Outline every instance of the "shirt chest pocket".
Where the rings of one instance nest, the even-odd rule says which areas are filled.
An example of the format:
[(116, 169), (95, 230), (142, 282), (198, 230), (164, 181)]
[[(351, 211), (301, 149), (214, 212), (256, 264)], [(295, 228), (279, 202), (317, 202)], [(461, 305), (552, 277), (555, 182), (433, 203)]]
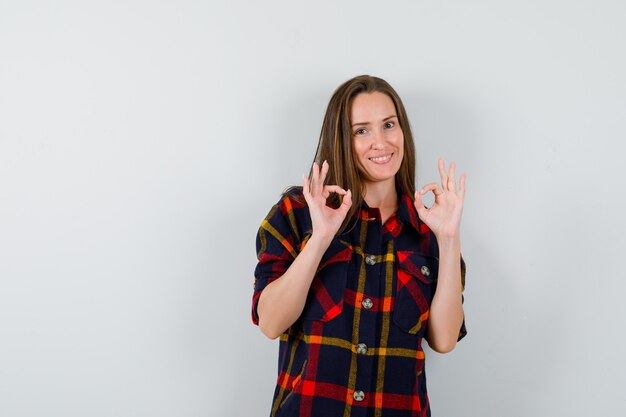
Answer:
[(393, 319), (396, 325), (406, 332), (413, 334), (423, 333), (423, 328), (428, 316), (430, 306), (436, 287), (438, 268), (438, 258), (431, 256), (409, 251), (396, 251), (397, 265), (395, 288), (395, 295)]
[(320, 265), (312, 282), (307, 298), (301, 318), (305, 320), (312, 320), (325, 322), (331, 320), (336, 317), (342, 312), (346, 287), (348, 270), (353, 251), (351, 245), (338, 239), (334, 239), (322, 258)]

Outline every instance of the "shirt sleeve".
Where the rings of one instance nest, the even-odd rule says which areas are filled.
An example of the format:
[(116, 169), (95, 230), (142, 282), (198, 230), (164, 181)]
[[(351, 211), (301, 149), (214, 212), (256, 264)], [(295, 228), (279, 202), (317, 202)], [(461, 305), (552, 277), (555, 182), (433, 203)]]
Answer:
[[(465, 286), (466, 265), (462, 256), (461, 255), (461, 276), (462, 288), (464, 292)], [(466, 336), (467, 332), (465, 321), (465, 317), (464, 317), (462, 322), (457, 340), (457, 342), (464, 338)], [(464, 296), (462, 293), (462, 303), (464, 303)]]
[(260, 296), (264, 288), (273, 281), (283, 275), (296, 257), (298, 252), (298, 241), (296, 237), (295, 218), (291, 204), (289, 204), (288, 197), (284, 198), (272, 208), (261, 224), (256, 237), (256, 248), (258, 261), (254, 273), (255, 278), (252, 302), (252, 321), (256, 326), (260, 322), (257, 310)]

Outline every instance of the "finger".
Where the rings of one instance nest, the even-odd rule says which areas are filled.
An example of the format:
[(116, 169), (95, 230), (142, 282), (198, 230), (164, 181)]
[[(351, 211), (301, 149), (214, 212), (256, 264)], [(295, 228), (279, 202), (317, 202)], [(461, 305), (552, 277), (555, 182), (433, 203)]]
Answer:
[(327, 185), (323, 187), (322, 196), (327, 199), (331, 192), (333, 192), (337, 193), (341, 195), (345, 195), (346, 191), (342, 188), (336, 185)]
[(460, 178), (459, 194), (462, 200), (464, 200), (465, 191), (466, 189), (466, 175), (467, 174), (463, 173)]
[(341, 213), (343, 214), (344, 218), (347, 213), (352, 205), (352, 197), (351, 190), (347, 190), (342, 200), (342, 204), (340, 206), (337, 210)]
[(419, 195), (423, 195), (431, 191), (435, 194), (436, 197), (444, 193), (443, 192), (443, 191), (439, 185), (440, 184), (434, 183), (429, 183), (423, 187), (419, 193), (421, 194)]
[(444, 157), (440, 157), (438, 161), (438, 167), (441, 179), (441, 183), (444, 190), (446, 190), (447, 189), (448, 177), (445, 170), (445, 162), (443, 158)]
[(324, 160), (321, 167), (320, 182), (320, 186), (323, 187), (327, 174), (329, 170), (329, 165), (327, 161), (328, 160)]
[(451, 191), (456, 191), (455, 169), (455, 164), (453, 161), (450, 165), (449, 173), (448, 178), (448, 189)]
[(302, 176), (303, 180), (303, 194), (306, 201), (308, 205), (311, 205), (311, 201), (310, 186), (308, 176), (304, 175)]
[(315, 163), (314, 161), (312, 170), (311, 191), (311, 195), (314, 197), (318, 195), (321, 191), (321, 187), (319, 187), (319, 175), (320, 173), (319, 166), (316, 161)]
[(328, 169), (327, 168), (327, 164), (325, 160), (320, 167), (320, 165), (316, 163), (317, 169), (317, 175), (315, 184), (313, 184), (314, 191), (315, 191), (314, 195), (321, 195), (323, 190), (324, 180), (324, 178)]

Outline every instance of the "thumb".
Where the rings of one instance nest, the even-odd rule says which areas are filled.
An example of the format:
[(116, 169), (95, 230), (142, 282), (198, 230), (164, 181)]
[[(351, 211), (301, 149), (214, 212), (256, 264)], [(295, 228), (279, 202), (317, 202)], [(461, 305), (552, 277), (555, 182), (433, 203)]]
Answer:
[(426, 214), (428, 209), (424, 206), (423, 201), (419, 192), (420, 191), (416, 191), (415, 194), (415, 198), (414, 205), (418, 214), (420, 218), (424, 218), (425, 214)]
[(338, 209), (337, 209), (344, 217), (345, 219), (345, 216), (352, 205), (351, 190), (347, 190), (346, 194), (343, 196), (342, 203)]

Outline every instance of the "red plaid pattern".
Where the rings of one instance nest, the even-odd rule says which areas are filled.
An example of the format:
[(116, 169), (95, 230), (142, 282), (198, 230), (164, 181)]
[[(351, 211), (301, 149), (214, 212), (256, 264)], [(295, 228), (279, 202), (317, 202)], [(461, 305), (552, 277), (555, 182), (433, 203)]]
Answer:
[[(279, 353), (279, 371), (270, 416), (332, 417), (337, 416), (374, 416), (379, 417), (430, 416), (430, 407), (427, 394), (422, 339), (428, 337), (426, 330), (430, 304), (436, 288), (438, 268), (438, 246), (434, 235), (418, 217), (410, 197), (399, 193), (398, 211), (382, 225), (379, 210), (363, 204), (344, 233), (335, 238), (324, 255), (311, 286), (302, 315), (280, 338)], [(295, 194), (282, 197), (263, 221), (257, 235), (258, 263), (255, 270), (255, 283), (252, 307), (252, 321), (258, 325), (257, 304), (261, 293), (266, 286), (284, 273), (308, 240), (313, 226), (301, 191), (295, 199)], [(459, 341), (467, 334), (464, 321), (459, 332)], [(461, 257), (462, 284), (465, 285), (465, 263)]]

